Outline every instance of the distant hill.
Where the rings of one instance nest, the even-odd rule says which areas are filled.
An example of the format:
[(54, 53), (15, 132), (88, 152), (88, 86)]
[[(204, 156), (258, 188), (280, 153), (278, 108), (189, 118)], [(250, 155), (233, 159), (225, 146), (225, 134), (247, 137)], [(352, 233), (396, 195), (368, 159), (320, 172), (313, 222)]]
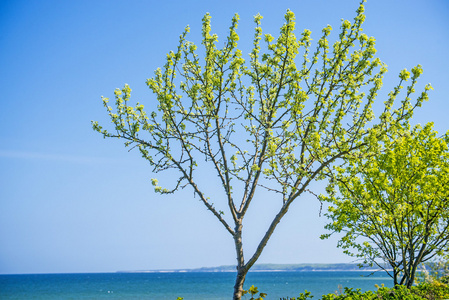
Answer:
[[(367, 270), (371, 270), (374, 268), (365, 267), (360, 269), (357, 264), (345, 263), (340, 263), (338, 264), (257, 264), (252, 267), (250, 271), (292, 271), (296, 272), (313, 271), (352, 271)], [(235, 266), (221, 266), (217, 267), (207, 267), (195, 269), (187, 270), (194, 272), (226, 272), (235, 270)]]
[[(330, 264), (320, 264), (256, 264), (251, 268), (250, 272), (275, 271), (303, 272), (316, 271), (361, 271), (375, 270), (371, 267), (359, 268), (357, 264), (346, 263)], [(212, 267), (205, 267), (193, 269), (184, 269), (162, 270), (140, 271), (120, 271), (121, 273), (136, 272), (234, 272), (236, 267), (229, 265), (224, 266)]]

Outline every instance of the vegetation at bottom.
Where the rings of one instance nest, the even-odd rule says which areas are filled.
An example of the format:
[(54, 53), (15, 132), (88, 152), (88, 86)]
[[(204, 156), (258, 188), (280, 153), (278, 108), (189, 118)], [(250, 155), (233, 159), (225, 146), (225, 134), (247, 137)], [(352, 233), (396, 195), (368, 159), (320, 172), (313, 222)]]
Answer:
[[(403, 285), (398, 285), (394, 288), (384, 287), (386, 286), (377, 287), (377, 291), (369, 291), (363, 292), (359, 289), (348, 288), (346, 287), (341, 291), (324, 295), (318, 299), (325, 300), (369, 300), (373, 299), (394, 300), (425, 300), (423, 299), (434, 300), (449, 299), (449, 286), (444, 283), (435, 281), (431, 283), (424, 283), (408, 288)], [(302, 300), (315, 298), (306, 290), (305, 293), (300, 293), (299, 297), (287, 298), (281, 298), (281, 300)]]
[[(447, 283), (447, 276), (446, 278), (446, 283), (440, 281), (424, 282), (410, 288), (403, 285), (398, 285), (395, 287), (391, 288), (383, 286), (376, 286), (378, 291), (370, 291), (362, 292), (361, 289), (346, 288), (340, 288), (337, 292), (324, 295), (316, 299), (325, 300), (438, 300), (449, 299), (449, 286)], [(251, 286), (251, 288), (243, 293), (244, 294), (243, 298), (251, 300), (263, 300), (267, 297), (266, 293), (259, 292), (257, 287)], [(292, 297), (282, 298), (279, 300), (303, 300), (315, 298), (307, 289), (304, 293), (300, 293), (298, 297)], [(184, 298), (178, 297), (177, 300), (181, 300)], [(246, 297), (250, 295), (250, 299)]]

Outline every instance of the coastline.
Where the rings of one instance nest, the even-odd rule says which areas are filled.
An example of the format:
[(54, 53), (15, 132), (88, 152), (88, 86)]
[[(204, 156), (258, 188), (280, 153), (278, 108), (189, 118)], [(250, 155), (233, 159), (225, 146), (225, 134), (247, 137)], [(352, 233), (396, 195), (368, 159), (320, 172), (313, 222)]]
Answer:
[[(359, 268), (357, 264), (345, 263), (338, 264), (258, 264), (254, 265), (250, 272), (353, 272), (355, 271), (372, 272), (384, 271), (383, 270), (370, 267), (365, 267)], [(235, 272), (235, 266), (225, 265), (226, 266), (196, 268), (188, 269), (167, 269), (145, 270), (137, 270), (117, 271), (117, 273), (193, 273), (191, 272), (200, 273), (212, 273)]]

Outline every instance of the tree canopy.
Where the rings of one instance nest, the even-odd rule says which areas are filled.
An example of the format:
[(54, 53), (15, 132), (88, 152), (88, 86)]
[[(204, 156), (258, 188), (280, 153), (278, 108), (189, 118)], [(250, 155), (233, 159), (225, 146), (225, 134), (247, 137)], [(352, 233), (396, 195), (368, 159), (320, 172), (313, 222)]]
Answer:
[[(420, 65), (412, 69), (412, 80), (402, 101), (395, 101), (405, 81), (409, 79), (410, 73), (405, 70), (401, 71), (399, 83), (386, 100), (379, 118), (375, 118), (373, 105), (387, 68), (376, 56), (375, 39), (362, 32), (361, 26), (365, 20), (363, 0), (352, 23), (347, 20), (342, 22), (336, 41), (330, 47), (328, 38), (332, 30), (330, 25), (324, 28), (316, 44), (312, 46), (311, 31), (306, 29), (297, 36), (295, 32), (295, 14), (288, 9), (277, 39), (270, 34), (263, 34), (261, 26), (262, 16), (256, 15), (254, 19), (256, 25), (252, 50), (247, 58), (237, 46), (239, 39), (237, 28), (239, 16), (234, 15), (223, 47), (218, 47), (218, 36), (211, 33), (211, 16), (207, 14), (203, 17), (201, 52), (195, 43), (186, 40), (189, 27), (181, 34), (177, 50), (169, 52), (164, 67), (156, 70), (154, 76), (146, 81), (157, 104), (157, 110), (147, 113), (143, 104), (131, 104), (131, 89), (128, 85), (115, 91), (115, 104), (112, 108), (108, 98), (102, 98), (113, 125), (112, 131), (107, 130), (94, 121), (93, 128), (105, 137), (124, 139), (126, 146), (136, 147), (157, 173), (175, 169), (179, 175), (170, 188), (159, 186), (157, 179), (152, 179), (157, 193), (168, 194), (188, 186), (231, 235), (235, 245), (237, 261), (237, 276), (233, 299), (240, 299), (246, 274), (259, 257), (272, 234), (292, 203), (305, 192), (312, 181), (332, 176), (332, 166), (358, 155), (369, 155), (372, 146), (401, 124), (406, 124), (411, 117), (414, 109), (427, 99), (428, 86), (415, 100), (410, 99), (422, 70)], [(264, 189), (279, 197), (279, 207), (256, 250), (245, 259), (242, 238), (243, 220), (255, 197), (257, 189)], [(221, 195), (216, 191), (211, 195), (207, 195), (198, 174), (203, 170), (212, 171), (222, 187)]]
[(325, 227), (330, 230), (344, 233), (338, 244), (347, 254), (362, 258), (365, 264), (376, 265), (388, 272), (396, 284), (411, 286), (414, 282), (416, 272), (420, 264), (437, 256), (447, 254), (449, 243), (449, 135), (438, 137), (433, 128), (433, 124), (429, 123), (423, 127), (417, 126), (411, 130), (402, 131), (385, 141), (386, 150), (360, 160), (351, 161), (347, 168), (338, 168), (338, 174), (333, 182), (338, 188), (339, 194), (334, 189), (326, 199), (331, 202), (328, 215), (332, 222)]

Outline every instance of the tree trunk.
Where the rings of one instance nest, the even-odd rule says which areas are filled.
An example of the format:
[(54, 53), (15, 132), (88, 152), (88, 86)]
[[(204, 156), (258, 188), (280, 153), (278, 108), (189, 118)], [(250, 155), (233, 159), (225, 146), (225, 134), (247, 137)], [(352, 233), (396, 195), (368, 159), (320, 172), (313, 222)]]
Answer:
[(238, 270), (237, 275), (235, 283), (234, 288), (233, 300), (241, 300), (243, 288), (243, 284), (244, 284), (247, 273), (247, 271), (245, 268), (241, 268), (239, 269)]
[(234, 238), (235, 245), (236, 249), (237, 263), (237, 275), (235, 283), (233, 296), (233, 300), (240, 300), (242, 296), (243, 286), (248, 270), (248, 269), (245, 265), (243, 249), (242, 236), (242, 219), (237, 219), (236, 224)]

